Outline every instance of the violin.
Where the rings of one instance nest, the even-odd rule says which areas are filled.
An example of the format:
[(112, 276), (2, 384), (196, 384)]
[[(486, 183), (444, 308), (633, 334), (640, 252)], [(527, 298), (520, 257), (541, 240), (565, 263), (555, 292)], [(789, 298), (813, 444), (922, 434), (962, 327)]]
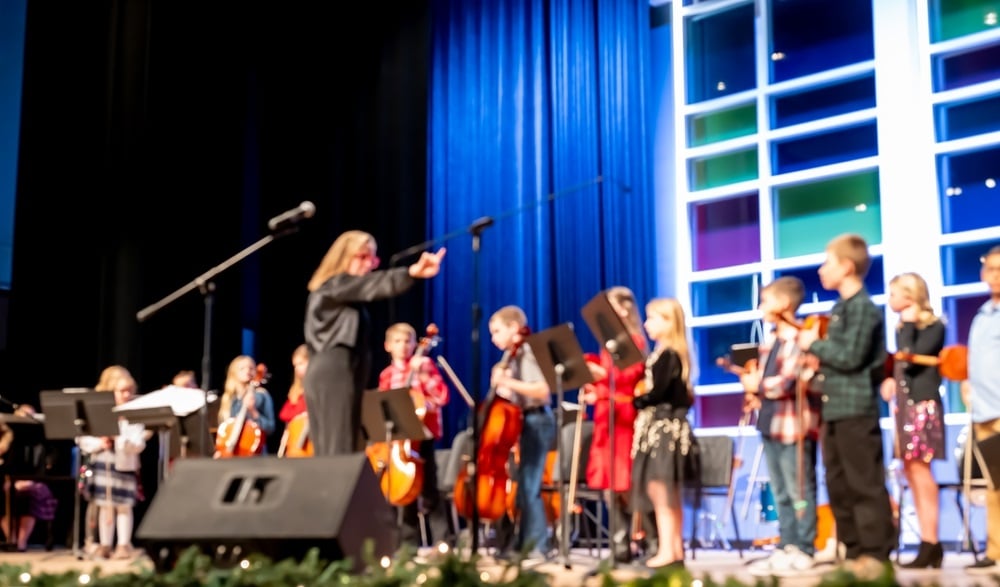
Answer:
[(954, 381), (965, 381), (968, 377), (968, 348), (964, 345), (951, 345), (943, 348), (938, 355), (924, 355), (903, 351), (898, 351), (888, 357), (886, 365), (886, 377), (892, 377), (894, 361), (903, 361), (918, 365), (937, 367), (942, 377)]
[(255, 401), (257, 388), (265, 384), (270, 377), (266, 365), (260, 362), (257, 366), (256, 374), (251, 380), (242, 400), (240, 409), (237, 415), (222, 422), (217, 430), (215, 458), (225, 458), (260, 455), (263, 451), (265, 438), (262, 431), (257, 423), (247, 419), (248, 408), (251, 401)]
[[(468, 460), (465, 467), (461, 467), (456, 479), (453, 500), (458, 512), (466, 518), (471, 518), (475, 507), (481, 520), (498, 521), (507, 513), (507, 493), (510, 486), (510, 480), (507, 462), (511, 452), (519, 439), (523, 425), (523, 416), (519, 407), (497, 394), (497, 388), (492, 386), (477, 417), (481, 419), (479, 448), (475, 461)], [(506, 369), (531, 332), (526, 325), (519, 330), (519, 335), (497, 364), (499, 368)], [(476, 487), (472, 487), (474, 478), (478, 478)]]

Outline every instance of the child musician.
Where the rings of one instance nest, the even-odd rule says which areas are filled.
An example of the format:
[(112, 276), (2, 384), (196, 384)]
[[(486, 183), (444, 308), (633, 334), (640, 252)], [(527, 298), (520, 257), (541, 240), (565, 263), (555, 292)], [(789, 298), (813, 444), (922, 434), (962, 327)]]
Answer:
[[(88, 488), (88, 501), (96, 507), (99, 545), (96, 555), (103, 558), (128, 559), (134, 555), (131, 542), (133, 527), (133, 507), (137, 499), (138, 484), (139, 456), (146, 446), (145, 427), (141, 424), (131, 424), (123, 418), (119, 418), (119, 434), (113, 437), (80, 436), (76, 439), (81, 452), (90, 455), (93, 475)], [(113, 391), (116, 405), (124, 404), (134, 396), (137, 384), (128, 372), (122, 368), (115, 379), (106, 387), (97, 391)], [(111, 553), (117, 527), (117, 548)]]
[(636, 397), (632, 403), (638, 411), (634, 426), (632, 484), (637, 506), (654, 512), (658, 531), (658, 550), (646, 563), (649, 568), (684, 568), (682, 489), (686, 481), (698, 482), (699, 466), (697, 454), (697, 443), (687, 418), (687, 411), (693, 403), (693, 393), (690, 381), (690, 357), (683, 311), (677, 299), (657, 298), (647, 304), (645, 330), (656, 345), (645, 362), (645, 393)]
[(519, 442), (520, 454), (516, 500), (520, 516), (515, 547), (519, 552), (526, 552), (529, 559), (547, 559), (550, 546), (548, 539), (548, 526), (541, 491), (542, 480), (548, 452), (555, 439), (555, 419), (551, 409), (551, 392), (530, 346), (522, 342), (522, 331), (528, 322), (522, 308), (512, 305), (499, 308), (488, 320), (492, 343), (506, 353), (517, 347), (517, 353), (512, 353), (505, 369), (502, 363), (494, 367), (491, 376), (491, 387), (496, 389), (496, 393), (519, 406), (523, 415), (522, 431)]
[(881, 576), (897, 541), (885, 476), (882, 434), (879, 422), (877, 386), (884, 372), (886, 356), (883, 312), (872, 301), (863, 280), (870, 266), (867, 242), (859, 235), (845, 234), (834, 238), (827, 245), (826, 258), (818, 271), (823, 288), (838, 292), (839, 296), (831, 311), (827, 336), (821, 340), (818, 327), (799, 331), (798, 346), (819, 359), (819, 374), (823, 379), (823, 391), (821, 440), (828, 493), (839, 540), (846, 548), (846, 569), (863, 581), (872, 581)]
[[(616, 534), (614, 540), (614, 555), (619, 562), (630, 562), (633, 556), (627, 536), (630, 525), (628, 495), (631, 484), (632, 459), (630, 455), (634, 430), (635, 409), (631, 401), (636, 385), (644, 379), (645, 367), (642, 360), (624, 369), (616, 368), (612, 355), (603, 348), (599, 354), (587, 354), (585, 358), (595, 382), (583, 386), (581, 397), (583, 402), (594, 406), (593, 419), (594, 425), (591, 445), (585, 473), (588, 487), (607, 491), (605, 498), (610, 515), (616, 515)], [(607, 297), (612, 307), (621, 318), (637, 347), (645, 354), (648, 343), (642, 331), (642, 324), (634, 294), (628, 287), (616, 286), (607, 290)], [(615, 452), (614, 457), (614, 482), (611, 484), (610, 419), (610, 375), (614, 379), (616, 399), (614, 409)]]
[(410, 324), (396, 323), (386, 329), (384, 347), (391, 357), (391, 364), (382, 370), (379, 377), (379, 389), (386, 390), (404, 388), (409, 388), (418, 396), (418, 413), (431, 437), (419, 443), (419, 453), (424, 462), (423, 468), (424, 474), (420, 499), (404, 506), (401, 539), (404, 543), (420, 546), (419, 519), (418, 513), (422, 510), (427, 516), (430, 534), (427, 541), (444, 540), (449, 535), (447, 518), (439, 492), (437, 481), (438, 477), (435, 455), (435, 442), (441, 439), (443, 431), (441, 409), (449, 400), (448, 388), (432, 360), (424, 354), (414, 357), (417, 346), (416, 331)]
[(309, 359), (308, 348), (305, 344), (300, 344), (293, 352), (291, 358), (293, 369), (293, 382), (289, 389), (286, 399), (278, 416), (281, 421), (287, 424), (294, 418), (306, 412), (306, 407), (304, 394), (303, 379), (308, 366)]
[(263, 434), (261, 453), (266, 453), (266, 438), (275, 431), (275, 421), (273, 400), (257, 376), (257, 364), (251, 356), (241, 355), (233, 359), (228, 368), (222, 396), (220, 400), (219, 419), (220, 424), (237, 416), (243, 409), (246, 401), (246, 421), (255, 423)]
[[(818, 393), (804, 390), (800, 407), (796, 397), (798, 387), (807, 384), (799, 380), (802, 355), (796, 343), (798, 328), (788, 321), (793, 318), (805, 295), (803, 282), (794, 276), (783, 276), (761, 289), (759, 306), (764, 321), (774, 326), (761, 347), (758, 367), (747, 371), (740, 377), (749, 398), (746, 409), (759, 407), (757, 427), (761, 434), (763, 448), (778, 511), (779, 539), (778, 549), (770, 556), (753, 562), (750, 567), (751, 574), (780, 575), (806, 571), (813, 567), (817, 529), (816, 496), (816, 462), (820, 406)], [(799, 477), (798, 452), (800, 436), (802, 442), (801, 481)]]

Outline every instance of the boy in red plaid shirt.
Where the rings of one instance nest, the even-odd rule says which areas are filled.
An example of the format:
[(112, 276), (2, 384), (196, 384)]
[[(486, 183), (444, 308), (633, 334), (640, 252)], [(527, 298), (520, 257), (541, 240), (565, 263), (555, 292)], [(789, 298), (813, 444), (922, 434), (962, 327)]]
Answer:
[[(748, 399), (746, 409), (759, 409), (757, 427), (760, 432), (771, 483), (777, 505), (780, 541), (777, 550), (770, 556), (752, 563), (750, 569), (753, 574), (780, 575), (799, 573), (813, 568), (817, 529), (816, 502), (816, 459), (821, 407), (819, 394), (807, 390), (801, 405), (801, 414), (797, 414), (796, 392), (803, 367), (803, 354), (796, 343), (798, 329), (792, 320), (804, 296), (804, 286), (798, 278), (784, 275), (762, 289), (759, 307), (766, 322), (774, 326), (761, 346), (758, 365), (740, 376)], [(803, 434), (802, 481), (800, 485), (797, 454), (799, 437)]]
[(429, 523), (428, 542), (448, 540), (449, 533), (447, 518), (440, 497), (437, 481), (438, 477), (435, 456), (435, 441), (442, 437), (442, 421), (441, 408), (449, 402), (449, 392), (443, 378), (431, 359), (427, 355), (414, 356), (417, 345), (416, 330), (408, 323), (395, 323), (386, 330), (384, 346), (392, 361), (379, 375), (379, 390), (390, 390), (409, 386), (414, 396), (417, 411), (432, 438), (422, 441), (419, 446), (419, 453), (424, 462), (423, 468), (424, 478), (420, 498), (403, 507), (403, 525), (400, 538), (403, 543), (419, 547), (422, 542), (420, 531), (419, 512), (424, 512)]

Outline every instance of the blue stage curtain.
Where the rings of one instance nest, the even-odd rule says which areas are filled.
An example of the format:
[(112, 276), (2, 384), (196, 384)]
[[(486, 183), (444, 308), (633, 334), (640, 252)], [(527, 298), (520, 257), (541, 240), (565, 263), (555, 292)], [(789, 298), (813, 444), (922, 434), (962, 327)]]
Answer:
[[(501, 356), (491, 343), (488, 328), (489, 315), (506, 304), (523, 307), (533, 332), (571, 321), (585, 352), (594, 352), (597, 346), (579, 311), (599, 291), (618, 284), (632, 287), (641, 307), (654, 295), (656, 258), (654, 247), (649, 97), (649, 6), (634, 0), (492, 0), (438, 0), (434, 3), (429, 131), (428, 238), (442, 240), (449, 250), (440, 276), (428, 282), (428, 316), (442, 328), (441, 351), (473, 395), (486, 395), (490, 368)], [(447, 439), (466, 426), (468, 411), (455, 395), (445, 413)], [(467, 228), (484, 216), (495, 222), (483, 231), (478, 254)], [(564, 391), (574, 400), (576, 389)]]

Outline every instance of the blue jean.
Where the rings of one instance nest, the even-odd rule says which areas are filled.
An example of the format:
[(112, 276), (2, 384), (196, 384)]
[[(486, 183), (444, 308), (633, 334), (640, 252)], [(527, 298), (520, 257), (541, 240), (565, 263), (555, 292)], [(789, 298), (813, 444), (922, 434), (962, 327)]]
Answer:
[(554, 441), (555, 429), (555, 420), (551, 410), (547, 410), (525, 413), (520, 441), (520, 462), (518, 468), (518, 480), (516, 500), (520, 512), (519, 537), (516, 546), (518, 550), (532, 549), (544, 551), (548, 550), (548, 527), (541, 492), (541, 486), (547, 455)]
[[(786, 444), (766, 438), (762, 438), (763, 446), (769, 472), (770, 482), (774, 494), (778, 515), (780, 547), (794, 545), (804, 552), (811, 555), (815, 552), (815, 541), (817, 532), (816, 501), (816, 441), (809, 439), (803, 440), (803, 489), (804, 495), (800, 496), (797, 470), (796, 443)], [(800, 502), (801, 516), (797, 515), (796, 502)]]

